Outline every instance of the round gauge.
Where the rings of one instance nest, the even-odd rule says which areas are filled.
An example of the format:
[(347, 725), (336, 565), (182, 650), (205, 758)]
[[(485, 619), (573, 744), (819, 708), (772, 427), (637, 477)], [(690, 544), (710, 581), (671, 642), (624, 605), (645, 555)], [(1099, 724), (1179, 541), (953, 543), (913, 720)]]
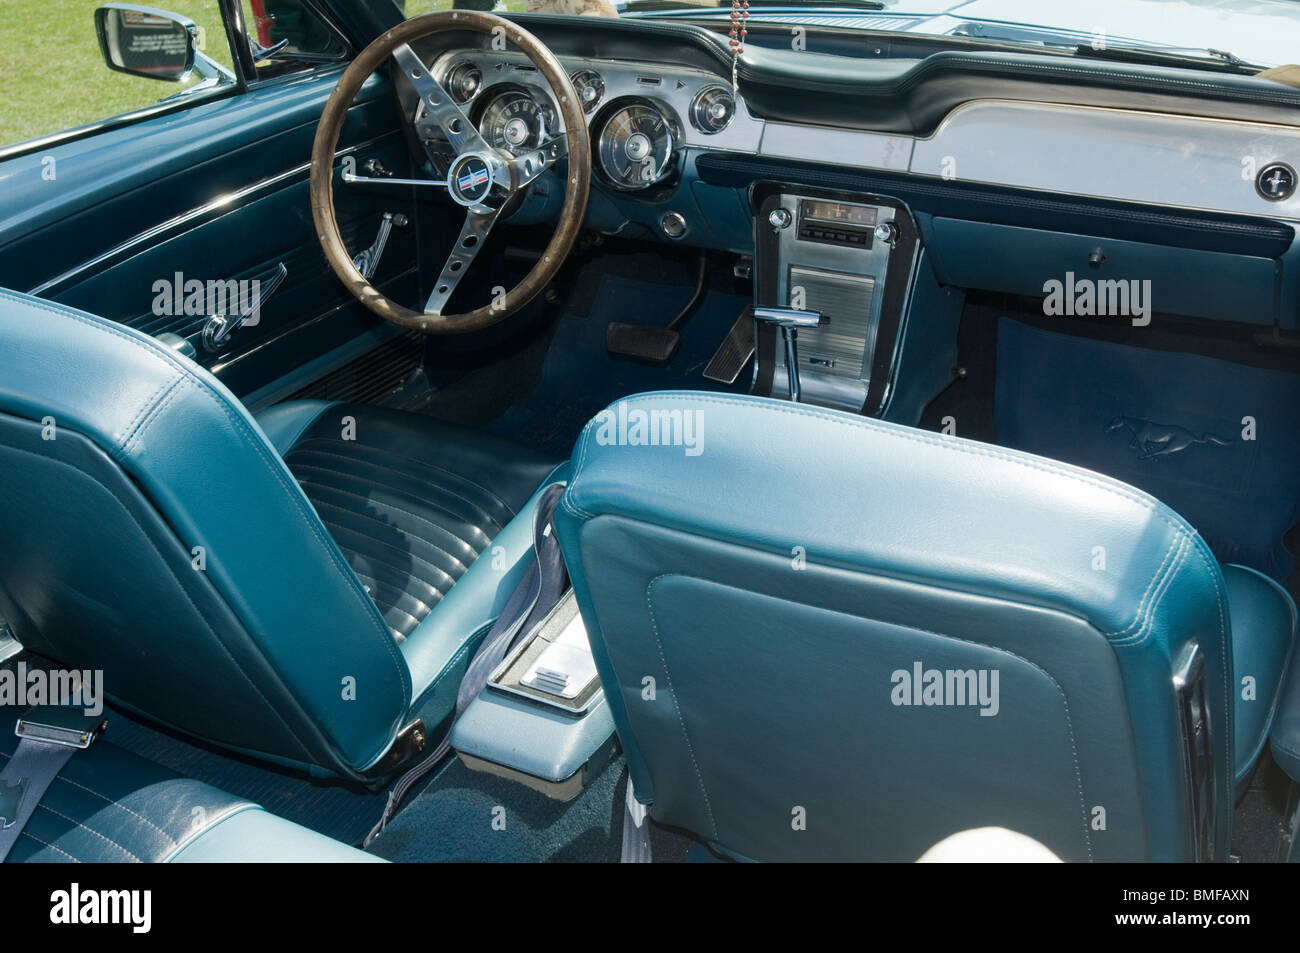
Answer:
[(485, 109), (478, 123), (481, 136), (488, 145), (517, 156), (537, 147), (550, 136), (548, 130), (551, 124), (550, 110), (538, 104), (531, 96), (519, 91), (510, 91), (502, 94), (491, 101)]
[(662, 110), (650, 103), (636, 102), (621, 107), (611, 115), (603, 125), (598, 142), (598, 154), (602, 171), (613, 186), (623, 190), (634, 190), (647, 188), (662, 180), (670, 170), (677, 138), (674, 124)]
[(573, 74), (570, 78), (585, 112), (590, 113), (595, 109), (603, 97), (605, 90), (604, 81), (600, 74), (592, 70), (581, 70)]
[(471, 62), (461, 62), (452, 67), (448, 72), (444, 80), (444, 85), (451, 97), (458, 103), (465, 103), (474, 97), (482, 87), (483, 76), (481, 70)]
[(729, 125), (735, 112), (735, 101), (730, 91), (720, 86), (708, 86), (701, 90), (692, 101), (691, 116), (693, 125), (702, 132), (711, 135), (722, 131)]

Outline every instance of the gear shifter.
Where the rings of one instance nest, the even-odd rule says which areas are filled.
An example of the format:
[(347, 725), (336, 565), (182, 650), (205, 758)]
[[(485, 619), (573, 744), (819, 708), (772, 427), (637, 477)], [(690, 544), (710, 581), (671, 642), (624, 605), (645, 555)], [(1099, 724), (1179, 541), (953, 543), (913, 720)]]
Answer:
[(784, 343), (789, 399), (794, 402), (800, 402), (800, 390), (797, 351), (797, 332), (799, 328), (812, 328), (822, 326), (828, 323), (828, 319), (819, 312), (780, 307), (754, 307), (754, 318), (778, 328)]

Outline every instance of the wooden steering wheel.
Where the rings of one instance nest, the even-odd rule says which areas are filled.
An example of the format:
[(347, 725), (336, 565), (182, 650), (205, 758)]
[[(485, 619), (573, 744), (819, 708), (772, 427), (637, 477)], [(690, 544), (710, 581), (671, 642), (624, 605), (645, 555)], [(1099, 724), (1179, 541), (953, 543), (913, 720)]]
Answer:
[[(349, 290), (371, 311), (399, 325), (427, 333), (457, 333), (481, 329), (501, 321), (531, 300), (557, 274), (577, 236), (587, 205), (591, 171), (590, 144), (581, 103), (561, 63), (535, 36), (509, 21), (487, 13), (461, 10), (423, 15), (404, 22), (371, 42), (346, 69), (326, 104), (315, 136), (310, 166), (311, 214), (327, 261)], [(432, 161), (435, 143), (448, 142), (455, 153), (444, 184), (452, 200), (466, 209), (466, 221), (422, 311), (412, 310), (386, 297), (357, 269), (341, 238), (334, 208), (333, 188), (334, 158), (341, 127), (354, 98), (366, 79), (391, 56), (393, 67), (407, 77), (419, 99), (413, 116), (407, 118), (417, 141)], [(454, 30), (471, 30), (504, 37), (525, 53), (549, 85), (559, 109), (564, 129), (520, 156), (490, 147), (447, 91), (434, 78), (410, 45), (411, 41)], [(507, 201), (566, 155), (568, 160), (566, 191), (555, 233), (531, 271), (514, 288), (480, 308), (461, 314), (445, 314), (444, 306), (473, 261)]]

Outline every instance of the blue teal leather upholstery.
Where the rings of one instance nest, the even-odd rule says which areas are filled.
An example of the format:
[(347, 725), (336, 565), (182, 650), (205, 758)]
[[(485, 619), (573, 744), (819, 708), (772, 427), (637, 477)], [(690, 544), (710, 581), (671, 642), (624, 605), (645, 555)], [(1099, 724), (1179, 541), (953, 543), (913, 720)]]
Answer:
[[(1300, 664), (1293, 660), (1281, 691), (1276, 714), (1270, 731), (1270, 748), (1275, 761), (1293, 780), (1300, 782)], [(1300, 861), (1300, 851), (1291, 859)]]
[[(46, 792), (5, 862), (88, 862), (111, 863), (220, 861), (228, 862), (370, 862), (378, 859), (265, 811), (253, 803), (200, 782), (184, 779), (115, 745), (105, 738), (72, 757)], [(7, 763), (18, 742), (10, 731), (0, 732), (0, 767)]]
[(492, 436), (395, 411), (361, 405), (301, 401), (278, 405), (257, 415), (351, 567), (379, 607), (406, 661), (415, 690), (410, 711), (433, 730), (451, 715), (459, 683), (475, 649), (513, 591), (532, 551), (532, 517), (543, 487), (564, 479), (568, 468)]
[(1293, 647), (1297, 623), (1297, 610), (1291, 595), (1273, 579), (1249, 567), (1227, 564), (1222, 567), (1230, 610), (1235, 681), (1234, 689), (1235, 781), (1238, 795), (1243, 794), (1266, 743), (1282, 697), (1281, 689)]
[[(400, 647), (389, 624), (411, 605), (394, 587), (420, 585), (429, 537), (411, 533), (471, 480), (498, 502), (481, 526), (494, 532), (521, 507), (551, 467), (508, 445), (413, 415), (341, 406), (356, 421), (357, 441), (329, 444), (328, 405), (287, 406), (266, 416), (272, 440), (216, 378), (147, 336), (85, 313), (0, 290), (0, 468), (7, 476), (0, 507), (0, 609), (26, 647), (72, 666), (105, 670), (108, 693), (119, 703), (207, 741), (317, 771), (361, 778), (388, 752), (399, 732), (415, 717), (442, 719), (452, 710), (435, 682), (456, 672), (423, 664), (426, 644), (468, 646), (479, 633), (456, 625), (485, 614), (512, 567), (504, 555), (470, 592), (478, 597), (478, 616), (461, 608), (428, 613)], [(336, 542), (285, 464), (272, 438), (306, 469), (333, 455), (357, 457), (352, 471), (345, 460), (319, 480), (334, 509), (322, 508), (341, 538)], [(348, 560), (376, 577), (381, 559), (389, 564), (372, 599)], [(399, 502), (424, 494), (420, 505)]]
[(1286, 681), (1270, 736), (1270, 745), (1273, 756), (1278, 765), (1293, 779), (1300, 783), (1300, 666), (1293, 664)]
[[(757, 859), (914, 860), (943, 837), (967, 828), (1002, 826), (1033, 836), (1066, 860), (1184, 860), (1193, 849), (1172, 678), (1181, 655), (1195, 642), (1203, 652), (1213, 754), (1212, 857), (1223, 859), (1229, 843), (1234, 779), (1234, 682), (1227, 589), (1218, 564), (1190, 525), (1154, 498), (1098, 474), (1013, 451), (808, 406), (758, 398), (667, 392), (630, 397), (613, 411), (628, 422), (637, 411), (696, 416), (701, 452), (689, 456), (682, 446), (617, 443), (599, 416), (581, 435), (556, 525), (639, 799), (657, 821), (689, 830), (731, 855)], [(925, 698), (894, 692), (918, 663), (926, 670), (998, 673), (997, 706), (898, 704)]]

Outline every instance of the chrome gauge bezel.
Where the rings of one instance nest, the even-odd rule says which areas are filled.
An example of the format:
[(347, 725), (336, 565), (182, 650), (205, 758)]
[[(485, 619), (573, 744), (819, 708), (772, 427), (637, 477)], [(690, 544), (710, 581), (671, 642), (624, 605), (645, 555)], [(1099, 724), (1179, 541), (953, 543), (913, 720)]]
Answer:
[[(470, 59), (458, 59), (449, 64), (441, 74), (440, 81), (443, 87), (457, 104), (464, 105), (472, 102), (487, 88), (486, 77), (482, 67), (476, 62)], [(463, 98), (457, 95), (455, 88), (454, 80), (458, 73), (466, 70), (472, 70), (478, 74), (478, 82), (473, 92)]]
[[(604, 100), (606, 88), (604, 77), (594, 69), (585, 68), (573, 71), (570, 75), (570, 80), (578, 94), (584, 113), (590, 115), (596, 111)], [(582, 100), (580, 77), (588, 77), (592, 85), (597, 88), (597, 95), (589, 102)]]
[[(692, 125), (701, 133), (707, 135), (715, 135), (726, 130), (734, 120), (737, 110), (736, 101), (731, 90), (720, 84), (709, 84), (700, 89), (691, 100), (690, 115)], [(730, 102), (730, 111), (725, 121), (716, 127), (710, 124), (705, 105), (705, 98), (714, 94), (721, 94)]]
[[(609, 102), (593, 124), (595, 144), (596, 161), (595, 166), (603, 182), (611, 188), (624, 192), (642, 192), (661, 184), (675, 171), (677, 154), (682, 140), (680, 124), (673, 110), (665, 103), (645, 97), (625, 97)], [(658, 114), (662, 121), (667, 146), (663, 160), (657, 164), (657, 175), (630, 185), (610, 170), (617, 144), (611, 134), (611, 126), (617, 117), (632, 108), (648, 109)]]
[[(515, 157), (534, 149), (554, 133), (559, 120), (549, 99), (540, 91), (521, 84), (494, 84), (489, 95), (483, 96), (472, 116), (472, 120), (486, 144)], [(508, 99), (522, 99), (531, 103), (541, 121), (538, 140), (520, 148), (504, 142), (496, 143), (486, 124), (488, 113), (498, 104)]]

